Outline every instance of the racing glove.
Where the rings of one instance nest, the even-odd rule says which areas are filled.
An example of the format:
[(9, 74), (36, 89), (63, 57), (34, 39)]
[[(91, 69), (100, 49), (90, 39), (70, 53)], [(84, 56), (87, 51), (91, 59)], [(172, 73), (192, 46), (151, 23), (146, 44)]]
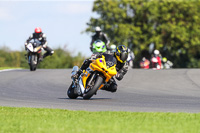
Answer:
[(121, 80), (123, 79), (123, 75), (119, 73), (117, 73), (115, 77), (116, 79), (120, 81)]
[(102, 54), (100, 53), (95, 53), (97, 54), (92, 54), (90, 59), (94, 60), (98, 58), (101, 58), (102, 56)]
[(46, 42), (44, 43), (43, 41), (42, 46), (43, 48), (47, 48), (48, 43)]
[(127, 71), (126, 67), (125, 67), (120, 70), (119, 71), (116, 75), (117, 76), (115, 76), (117, 80), (122, 80), (124, 75), (126, 74), (128, 70)]

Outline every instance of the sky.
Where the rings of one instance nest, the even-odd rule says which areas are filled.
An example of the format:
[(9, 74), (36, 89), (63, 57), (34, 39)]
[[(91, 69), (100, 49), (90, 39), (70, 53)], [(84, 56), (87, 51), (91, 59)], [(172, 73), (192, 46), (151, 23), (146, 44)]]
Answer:
[(7, 46), (13, 51), (18, 50), (24, 50), (24, 43), (33, 32), (36, 27), (41, 27), (44, 34), (46, 34), (48, 45), (50, 48), (54, 49), (59, 47), (64, 48), (72, 52), (72, 55), (76, 55), (79, 51), (85, 56), (89, 56), (92, 54), (89, 49), (92, 34), (80, 33), (85, 30), (87, 26), (86, 23), (89, 22), (90, 18), (97, 16), (92, 10), (94, 0), (68, 0), (64, 1), (48, 0), (38, 0), (34, 1), (26, 0), (21, 1), (17, 0), (10, 0), (4, 1), (0, 0), (0, 47)]

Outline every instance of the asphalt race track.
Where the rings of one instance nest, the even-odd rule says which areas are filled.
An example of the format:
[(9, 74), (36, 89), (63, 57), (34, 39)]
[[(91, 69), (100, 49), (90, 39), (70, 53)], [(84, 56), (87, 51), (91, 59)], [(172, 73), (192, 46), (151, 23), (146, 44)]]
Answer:
[(101, 111), (120, 111), (143, 112), (194, 112), (192, 113), (200, 112), (200, 69), (182, 69), (160, 70), (151, 70), (131, 69), (122, 81), (118, 82), (118, 89), (116, 93), (113, 93), (101, 90), (97, 92), (98, 93), (89, 100), (83, 100), (81, 97), (74, 100), (68, 98), (66, 94), (67, 89), (71, 83), (70, 74), (72, 69), (39, 69), (34, 72), (27, 70), (16, 70), (0, 72), (0, 106), (25, 107), (48, 108), (56, 108), (74, 110)]

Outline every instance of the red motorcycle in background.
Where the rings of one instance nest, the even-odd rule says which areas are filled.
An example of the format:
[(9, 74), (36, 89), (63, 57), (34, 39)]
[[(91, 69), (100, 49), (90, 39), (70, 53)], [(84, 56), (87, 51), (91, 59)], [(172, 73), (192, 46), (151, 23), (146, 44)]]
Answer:
[(161, 59), (158, 55), (158, 57), (153, 57), (151, 60), (152, 64), (152, 68), (155, 69), (160, 70), (161, 68)]
[(149, 69), (150, 61), (144, 57), (143, 57), (141, 62), (140, 60), (140, 68), (145, 69)]
[(154, 55), (151, 60), (152, 66), (152, 68), (156, 70), (160, 70), (162, 67), (161, 57), (159, 55), (160, 52), (158, 50), (154, 50)]

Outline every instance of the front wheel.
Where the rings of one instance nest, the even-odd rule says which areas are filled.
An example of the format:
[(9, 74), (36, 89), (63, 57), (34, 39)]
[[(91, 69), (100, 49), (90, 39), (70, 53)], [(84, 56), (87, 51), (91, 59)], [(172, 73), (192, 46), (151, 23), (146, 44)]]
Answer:
[(96, 93), (98, 89), (101, 85), (103, 81), (103, 77), (99, 76), (96, 78), (96, 80), (93, 87), (87, 92), (84, 94), (83, 95), (83, 99), (89, 99)]
[(78, 96), (78, 94), (75, 94), (74, 90), (73, 83), (72, 83), (67, 91), (67, 94), (70, 99), (76, 99)]
[(37, 56), (35, 55), (30, 55), (29, 59), (30, 58), (29, 62), (30, 60), (30, 71), (35, 71), (37, 66)]

